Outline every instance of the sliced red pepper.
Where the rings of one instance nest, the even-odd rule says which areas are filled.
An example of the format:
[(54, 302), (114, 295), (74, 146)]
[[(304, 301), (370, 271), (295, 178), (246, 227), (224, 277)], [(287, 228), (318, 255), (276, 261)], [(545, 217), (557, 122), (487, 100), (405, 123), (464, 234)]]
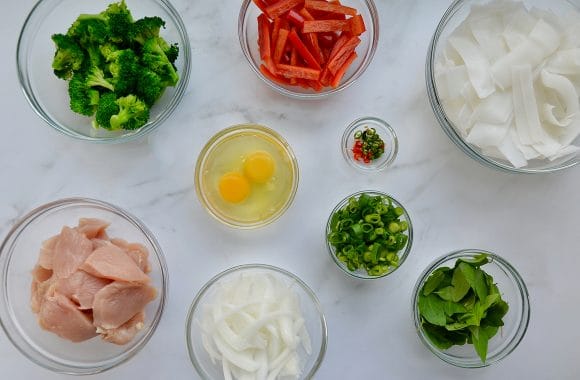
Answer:
[(351, 23), (350, 29), (351, 33), (355, 36), (359, 36), (366, 31), (366, 27), (364, 21), (364, 20), (360, 14), (355, 16), (350, 19), (350, 25)]
[(333, 79), (330, 84), (333, 88), (337, 88), (345, 74), (348, 69), (356, 59), (358, 56), (356, 52), (353, 52), (344, 63), (341, 67), (336, 73)]
[(272, 71), (274, 67), (272, 59), (271, 44), (270, 26), (270, 22), (265, 14), (261, 14), (258, 18), (258, 41), (260, 53), (262, 60), (268, 68)]
[(305, 8), (302, 8), (299, 12), (299, 14), (305, 19), (303, 20), (310, 21), (314, 21), (315, 19), (313, 15)]
[(337, 39), (337, 37), (335, 33), (319, 33), (319, 42), (320, 46), (326, 48), (330, 48), (330, 49), (335, 46), (334, 45)]
[(305, 41), (308, 46), (310, 51), (321, 66), (325, 63), (325, 58), (323, 54), (319, 45), (317, 33), (308, 33), (308, 34), (304, 34)]
[(333, 80), (332, 75), (327, 68), (324, 68), (322, 72), (319, 80), (322, 85), (326, 86), (330, 86), (330, 85), (332, 78)]
[(280, 0), (270, 5), (266, 8), (266, 12), (271, 19), (274, 19), (281, 16), (285, 13), (296, 7), (300, 6), (304, 4), (304, 0)]
[(318, 20), (314, 21), (304, 21), (302, 31), (304, 33), (310, 33), (333, 32), (350, 31), (352, 25), (350, 20)]
[(280, 77), (274, 74), (263, 64), (261, 65), (260, 66), (260, 70), (263, 75), (273, 81), (283, 85), (289, 85), (291, 84), (286, 78)]
[(308, 65), (312, 68), (320, 71), (321, 67), (315, 58), (302, 41), (298, 35), (295, 30), (292, 30), (288, 37), (296, 49), (298, 54), (303, 58)]
[(328, 62), (327, 67), (331, 73), (335, 76), (342, 66), (348, 60), (350, 56), (355, 50), (358, 45), (362, 41), (357, 37), (352, 37), (338, 50), (334, 56), (330, 58)]
[(272, 51), (274, 51), (278, 37), (279, 31), (281, 27), (281, 23), (282, 19), (281, 18), (277, 18), (273, 20), (272, 25), (271, 41), (272, 47)]
[(348, 7), (340, 5), (341, 4), (330, 3), (326, 1), (314, 0), (305, 0), (305, 4), (304, 7), (310, 10), (315, 10), (327, 12), (332, 13), (343, 14), (351, 16), (355, 16), (358, 12), (355, 8)]
[(254, 4), (264, 13), (266, 12), (266, 9), (268, 5), (264, 0), (253, 0)]
[[(298, 55), (297, 51), (295, 47), (293, 47), (291, 48), (290, 59), (290, 65), (292, 66), (296, 66), (298, 61)], [(291, 84), (296, 84), (296, 80), (295, 78), (291, 78), (290, 80)]]
[(328, 61), (332, 60), (338, 52), (346, 43), (349, 39), (346, 35), (342, 34), (336, 41), (333, 47), (332, 48)]
[(287, 40), (289, 32), (287, 29), (280, 29), (276, 43), (276, 46), (274, 52), (274, 62), (275, 64), (279, 64), (283, 55)]
[(320, 76), (320, 70), (304, 67), (280, 64), (277, 65), (277, 69), (276, 73), (281, 76), (287, 78), (291, 78), (313, 80), (318, 80)]
[(302, 28), (303, 25), (305, 20), (303, 16), (298, 12), (293, 9), (287, 13), (286, 18), (288, 21), (295, 25), (299, 28)]

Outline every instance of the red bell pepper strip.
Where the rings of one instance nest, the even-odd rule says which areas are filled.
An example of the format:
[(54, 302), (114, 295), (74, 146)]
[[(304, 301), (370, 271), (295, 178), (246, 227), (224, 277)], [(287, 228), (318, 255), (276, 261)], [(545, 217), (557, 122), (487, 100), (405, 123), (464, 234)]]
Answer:
[(272, 19), (274, 19), (281, 16), (292, 9), (304, 4), (304, 0), (280, 0), (270, 5), (266, 8), (266, 12), (268, 16)]
[(272, 73), (264, 64), (260, 65), (260, 70), (263, 75), (269, 79), (277, 83), (284, 85), (288, 85), (292, 84), (285, 78), (282, 78)]
[(331, 73), (335, 76), (344, 63), (348, 60), (350, 56), (355, 50), (358, 45), (361, 41), (358, 37), (351, 37), (343, 46), (328, 62), (327, 67)]
[(277, 70), (276, 73), (280, 76), (287, 78), (305, 79), (312, 80), (318, 80), (320, 76), (321, 71), (316, 69), (309, 68), (303, 67), (280, 64), (276, 66)]
[(268, 5), (264, 0), (253, 0), (254, 4), (264, 13), (266, 12), (266, 9)]
[(302, 31), (304, 33), (310, 33), (333, 32), (350, 31), (352, 25), (350, 20), (318, 20), (314, 21), (304, 21)]
[(353, 52), (344, 63), (341, 67), (336, 73), (330, 84), (333, 88), (337, 88), (345, 74), (348, 69), (356, 59), (358, 56), (356, 52)]
[(310, 10), (315, 10), (327, 12), (332, 13), (342, 14), (351, 16), (355, 16), (358, 12), (355, 8), (348, 7), (338, 4), (330, 3), (326, 1), (314, 0), (305, 0), (305, 3), (304, 7)]
[(309, 21), (313, 21), (316, 19), (312, 15), (306, 8), (302, 8), (299, 12), (299, 14), (305, 19), (303, 20)]
[(360, 14), (359, 14), (350, 19), (350, 25), (351, 23), (350, 29), (351, 33), (355, 36), (359, 36), (365, 32), (366, 31), (366, 27), (364, 21), (364, 20)]
[(342, 34), (336, 41), (333, 47), (329, 56), (328, 61), (332, 60), (340, 49), (345, 45), (349, 38), (346, 35)]
[(272, 71), (274, 68), (272, 57), (271, 47), (270, 22), (265, 14), (261, 14), (258, 18), (258, 40), (260, 55), (267, 68)]
[(289, 32), (287, 29), (280, 29), (276, 43), (276, 46), (274, 52), (274, 62), (276, 65), (280, 63), (286, 44)]
[(293, 9), (287, 13), (286, 18), (289, 22), (295, 25), (299, 28), (302, 28), (303, 24), (304, 24), (305, 18), (298, 12)]
[(295, 30), (292, 30), (288, 37), (291, 43), (293, 44), (297, 51), (298, 55), (300, 55), (311, 68), (321, 71), (321, 67), (315, 58), (302, 41), (298, 35)]

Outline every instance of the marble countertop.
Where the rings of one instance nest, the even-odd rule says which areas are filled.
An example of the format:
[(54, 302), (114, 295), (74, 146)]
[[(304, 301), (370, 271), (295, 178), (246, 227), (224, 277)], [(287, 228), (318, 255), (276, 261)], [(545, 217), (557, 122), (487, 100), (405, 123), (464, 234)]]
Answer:
[[(510, 175), (489, 169), (466, 157), (442, 132), (429, 107), (424, 80), (424, 60), (430, 36), (450, 0), (376, 0), (381, 17), (381, 37), (373, 64), (352, 88), (324, 100), (306, 102), (288, 99), (270, 90), (253, 74), (242, 55), (237, 38), (238, 1), (173, 0), (187, 26), (193, 49), (193, 69), (188, 92), (178, 110), (158, 131), (139, 141), (113, 147), (81, 143), (54, 131), (35, 115), (20, 92), (14, 61), (18, 31), (35, 0), (22, 0), (3, 5), (0, 32), (5, 37), (5, 50), (0, 59), (0, 104), (4, 132), (0, 142), (0, 233), (3, 237), (16, 220), (38, 205), (69, 196), (93, 197), (119, 205), (139, 217), (155, 234), (164, 250), (170, 273), (169, 299), (161, 322), (151, 341), (135, 358), (113, 370), (92, 377), (99, 379), (180, 379), (197, 378), (187, 354), (184, 333), (186, 311), (195, 294), (207, 280), (220, 271), (239, 264), (259, 262), (279, 266), (297, 274), (312, 287), (320, 299), (328, 321), (329, 343), (325, 360), (316, 377), (320, 379), (525, 379), (577, 379), (580, 373), (578, 270), (580, 263), (580, 170), (575, 169), (555, 175), (539, 176)], [(487, 369), (465, 370), (452, 367), (431, 354), (418, 339), (411, 316), (411, 291), (420, 273), (436, 257), (460, 248), (481, 248), (499, 253), (517, 267), (529, 287), (532, 311), (529, 329), (521, 345), (505, 360)], [(193, 167), (200, 149), (211, 136), (225, 127), (243, 122), (262, 123), (280, 132), (294, 148), (301, 168), (300, 186), (293, 206), (277, 223), (255, 231), (236, 231), (218, 224), (200, 206), (193, 187)], [(329, 213), (340, 199), (361, 189), (377, 189), (391, 194), (408, 206), (416, 232), (412, 252), (402, 268), (386, 279), (366, 283), (349, 278), (334, 266), (325, 249), (323, 230)], [(344, 127), (359, 116), (379, 116), (393, 125), (400, 139), (400, 152), (394, 167), (379, 175), (360, 175), (346, 164), (338, 147)], [(3, 379), (56, 379), (65, 378), (36, 366), (19, 353), (2, 332), (0, 336), (0, 366)]]

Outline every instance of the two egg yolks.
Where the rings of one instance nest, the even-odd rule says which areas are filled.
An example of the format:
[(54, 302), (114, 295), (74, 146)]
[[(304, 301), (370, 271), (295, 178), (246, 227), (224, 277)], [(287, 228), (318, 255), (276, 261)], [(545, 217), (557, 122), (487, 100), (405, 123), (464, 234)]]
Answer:
[(247, 156), (243, 165), (243, 175), (236, 172), (230, 172), (223, 175), (219, 180), (218, 187), (220, 195), (225, 202), (236, 203), (242, 202), (251, 194), (251, 188), (250, 181), (260, 184), (266, 183), (274, 174), (275, 166), (274, 160), (269, 153), (260, 151)]

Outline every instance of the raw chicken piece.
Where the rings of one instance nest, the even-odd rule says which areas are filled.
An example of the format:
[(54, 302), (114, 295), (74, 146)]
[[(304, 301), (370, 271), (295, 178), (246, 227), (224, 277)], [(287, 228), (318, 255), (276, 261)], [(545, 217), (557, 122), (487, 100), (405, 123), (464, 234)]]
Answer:
[(119, 327), (115, 329), (110, 329), (108, 330), (97, 328), (97, 332), (101, 335), (102, 339), (108, 342), (113, 343), (118, 345), (122, 345), (126, 344), (132, 340), (140, 330), (142, 330), (144, 326), (144, 320), (145, 316), (144, 312), (139, 312), (127, 322)]
[[(38, 313), (43, 302), (46, 294), (52, 294), (56, 281), (54, 275), (47, 280), (41, 282), (33, 279), (31, 287), (31, 297), (30, 302), (31, 308), (33, 312)], [(34, 277), (34, 271), (33, 274)]]
[(102, 220), (94, 218), (81, 218), (78, 225), (77, 230), (85, 235), (89, 239), (97, 238), (104, 239), (108, 239), (105, 230), (111, 224)]
[(95, 277), (81, 270), (79, 270), (67, 278), (59, 279), (57, 282), (55, 290), (77, 303), (80, 310), (88, 310), (92, 308), (94, 296), (98, 291), (113, 281)]
[(115, 329), (125, 323), (139, 312), (143, 310), (147, 304), (156, 298), (156, 289), (148, 285), (138, 285), (116, 281), (103, 288), (95, 294), (93, 305), (93, 311), (94, 325), (103, 330)]
[(38, 320), (41, 327), (46, 330), (52, 332), (65, 339), (75, 342), (80, 342), (91, 338), (97, 335), (96, 330), (89, 316), (80, 311), (73, 302), (63, 295), (56, 292), (45, 298), (41, 305)]
[(151, 273), (151, 267), (148, 259), (149, 253), (147, 249), (144, 245), (137, 243), (129, 243), (123, 239), (118, 239), (116, 238), (111, 240), (112, 243), (119, 247), (123, 249), (126, 253), (139, 267), (144, 273)]
[(45, 268), (39, 265), (36, 265), (32, 272), (33, 278), (33, 280), (40, 283), (44, 282), (48, 280), (52, 277), (53, 273), (53, 271)]
[(79, 268), (97, 277), (105, 278), (135, 283), (146, 283), (151, 280), (124, 251), (120, 248), (112, 244), (108, 244), (95, 250)]
[(109, 240), (96, 238), (91, 239), (91, 241), (93, 244), (93, 250), (95, 250), (104, 246), (111, 244)]
[(38, 265), (42, 266), (44, 268), (48, 269), (52, 269), (52, 263), (54, 251), (57, 242), (60, 235), (56, 235), (44, 241), (42, 244), (38, 261)]
[(58, 278), (66, 278), (73, 274), (87, 258), (93, 250), (93, 246), (92, 242), (76, 230), (65, 226), (62, 230), (60, 237), (57, 242), (54, 249), (54, 254), (52, 260), (52, 265), (54, 269), (54, 275)]

